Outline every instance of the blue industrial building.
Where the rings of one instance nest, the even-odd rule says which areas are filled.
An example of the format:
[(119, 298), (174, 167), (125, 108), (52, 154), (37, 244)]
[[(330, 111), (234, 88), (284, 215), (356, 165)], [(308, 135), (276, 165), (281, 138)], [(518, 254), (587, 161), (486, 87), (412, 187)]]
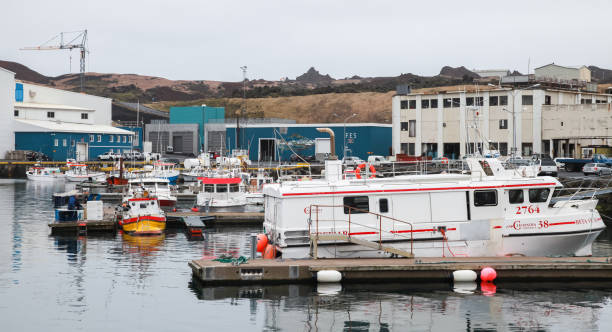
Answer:
[(170, 108), (170, 124), (198, 124), (199, 143), (205, 142), (204, 131), (205, 124), (210, 123), (224, 123), (225, 119), (225, 107), (211, 107), (203, 105), (201, 106), (173, 107)]
[(121, 127), (116, 127), (118, 128), (129, 131), (133, 132), (133, 141), (132, 139), (133, 144), (130, 146), (136, 151), (143, 151), (143, 128), (141, 127), (127, 126), (119, 126)]
[[(389, 155), (392, 144), (392, 125), (368, 123), (349, 124), (345, 125), (336, 123), (334, 124), (249, 124), (240, 127), (241, 149), (248, 149), (250, 159), (256, 161), (288, 161), (294, 152), (304, 157), (315, 155), (315, 142), (317, 138), (329, 138), (328, 134), (317, 131), (316, 128), (323, 127), (331, 128), (335, 135), (335, 151), (339, 159), (344, 157), (343, 146), (346, 141), (347, 156), (356, 156), (366, 160), (369, 155)], [(230, 150), (236, 148), (236, 124), (226, 124), (226, 145)]]

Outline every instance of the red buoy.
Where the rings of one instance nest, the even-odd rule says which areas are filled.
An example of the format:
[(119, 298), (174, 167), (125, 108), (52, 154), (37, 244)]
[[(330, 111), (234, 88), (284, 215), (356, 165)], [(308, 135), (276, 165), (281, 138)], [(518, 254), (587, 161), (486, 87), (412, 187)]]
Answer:
[(191, 210), (193, 212), (199, 212), (199, 209), (196, 207), (192, 207)]
[(266, 248), (266, 247), (268, 244), (268, 239), (266, 235), (264, 234), (258, 234), (257, 237), (257, 252), (263, 253)]
[(263, 256), (264, 259), (274, 259), (276, 256), (276, 247), (270, 244), (268, 244), (265, 249)]
[(493, 268), (490, 267), (486, 267), (481, 270), (480, 277), (481, 281), (487, 282), (491, 282), (497, 277), (497, 273), (496, 272)]

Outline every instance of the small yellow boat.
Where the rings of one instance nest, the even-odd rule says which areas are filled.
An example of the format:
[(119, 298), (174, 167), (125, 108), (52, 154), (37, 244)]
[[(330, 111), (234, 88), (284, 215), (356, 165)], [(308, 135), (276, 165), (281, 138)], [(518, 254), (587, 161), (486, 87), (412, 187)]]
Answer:
[(157, 235), (162, 233), (166, 227), (166, 218), (165, 214), (159, 205), (159, 200), (155, 197), (150, 197), (131, 198), (126, 201), (123, 205), (123, 211), (119, 223), (123, 231), (132, 235)]

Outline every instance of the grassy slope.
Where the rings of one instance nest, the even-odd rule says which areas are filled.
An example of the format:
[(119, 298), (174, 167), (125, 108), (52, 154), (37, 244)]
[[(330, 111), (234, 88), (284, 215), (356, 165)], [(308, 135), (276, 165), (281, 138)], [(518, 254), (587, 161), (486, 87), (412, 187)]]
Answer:
[[(350, 122), (368, 122), (391, 123), (391, 98), (395, 92), (382, 93), (372, 92), (363, 92), (361, 93), (337, 93), (287, 97), (267, 98), (257, 98), (247, 99), (247, 111), (248, 117), (257, 118), (283, 118), (295, 120), (299, 123), (343, 122), (345, 118), (354, 113), (358, 114)], [(172, 106), (188, 106), (205, 104), (209, 106), (223, 106), (226, 110), (226, 117), (232, 117), (242, 105), (242, 99), (238, 98), (213, 98), (184, 102), (160, 102), (148, 105), (154, 108), (167, 110)]]

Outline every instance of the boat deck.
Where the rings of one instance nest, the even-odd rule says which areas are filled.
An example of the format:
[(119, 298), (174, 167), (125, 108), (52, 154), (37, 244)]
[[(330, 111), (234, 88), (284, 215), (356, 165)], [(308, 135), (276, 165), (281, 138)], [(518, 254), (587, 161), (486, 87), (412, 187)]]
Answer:
[(289, 283), (314, 283), (316, 272), (323, 270), (335, 270), (341, 272), (343, 282), (356, 282), (383, 283), (392, 281), (415, 282), (447, 282), (452, 280), (452, 272), (463, 269), (478, 271), (484, 267), (493, 267), (497, 272), (497, 281), (522, 281), (526, 282), (547, 281), (566, 281), (605, 280), (612, 281), (612, 257), (469, 257), (448, 257), (446, 258), (423, 258), (337, 259), (256, 259), (237, 266), (227, 263), (222, 263), (208, 259), (193, 260), (189, 263), (195, 279), (205, 285), (222, 285), (274, 283), (278, 284)]

